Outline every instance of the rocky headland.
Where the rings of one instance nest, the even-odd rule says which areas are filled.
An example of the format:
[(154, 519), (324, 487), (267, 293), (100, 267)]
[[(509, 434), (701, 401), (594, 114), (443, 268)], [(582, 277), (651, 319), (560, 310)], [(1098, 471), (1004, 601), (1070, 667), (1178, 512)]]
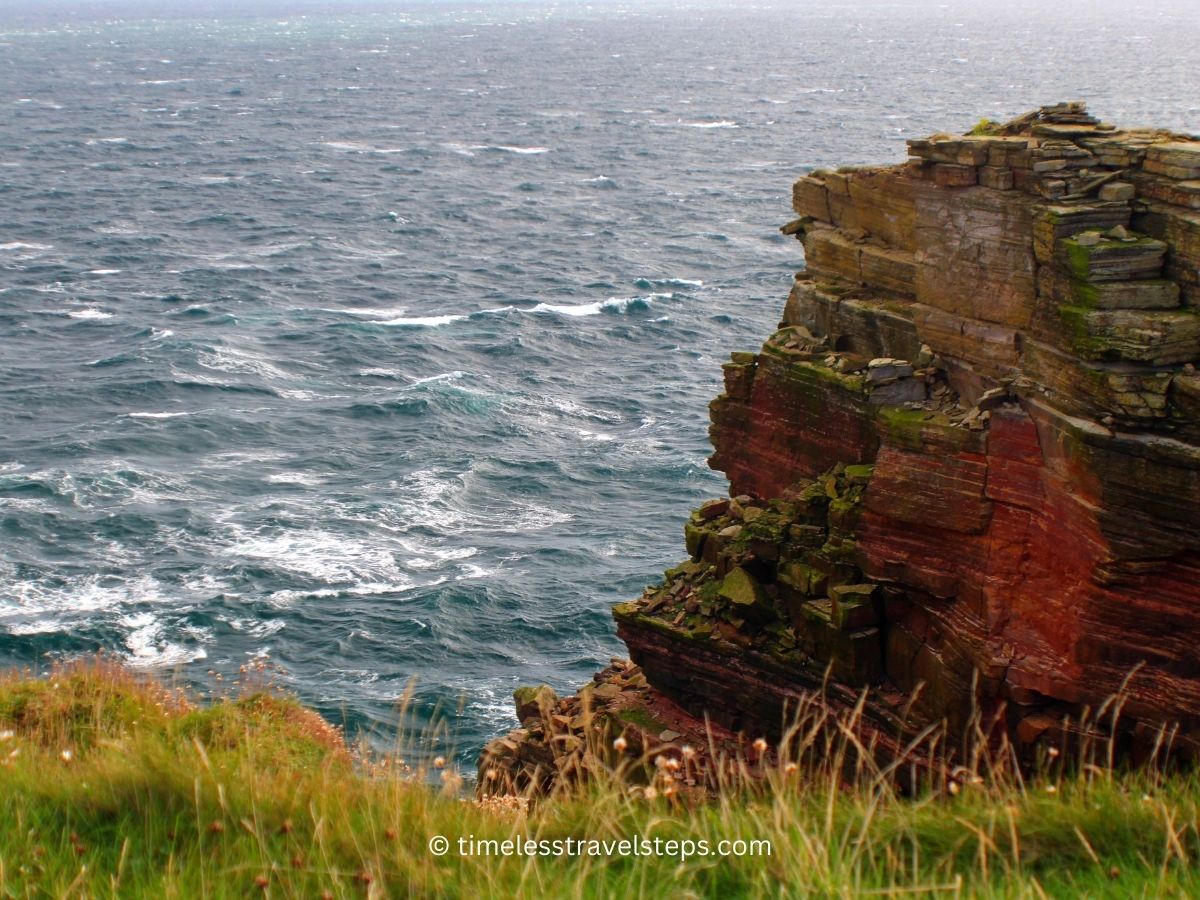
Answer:
[(796, 275), (779, 328), (757, 352), (736, 352), (725, 366), (725, 391), (711, 403), (712, 466), (728, 476), (731, 496), (701, 504), (684, 527), (687, 558), (641, 596), (614, 609), (631, 661), (615, 661), (576, 697), (560, 699), (547, 689), (518, 693), (521, 729), (488, 745), (480, 760), (482, 793), (546, 785), (586, 766), (585, 743), (597, 732), (619, 752), (672, 758), (730, 750), (753, 755), (781, 735), (789, 710), (811, 703), (855, 714), (880, 755), (900, 751), (913, 736), (940, 722), (952, 736), (974, 722), (1028, 756), (1044, 745), (1067, 748), (1087, 730), (1101, 728), (1133, 758), (1200, 747), (1200, 373), (1200, 139), (1149, 129), (1122, 130), (1069, 102), (957, 136), (942, 134), (909, 143), (911, 158), (901, 165), (811, 172), (793, 186), (794, 220), (782, 228), (803, 244), (806, 269)]

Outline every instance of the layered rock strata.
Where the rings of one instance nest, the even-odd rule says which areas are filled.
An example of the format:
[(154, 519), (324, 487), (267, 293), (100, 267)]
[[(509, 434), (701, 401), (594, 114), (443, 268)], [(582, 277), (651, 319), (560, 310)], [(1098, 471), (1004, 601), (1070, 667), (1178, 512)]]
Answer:
[(1166, 723), (1173, 747), (1194, 748), (1200, 740), (1200, 337), (1200, 140), (1155, 130), (1121, 130), (1095, 120), (1080, 104), (1059, 104), (999, 126), (982, 123), (971, 134), (910, 141), (911, 160), (899, 166), (812, 172), (794, 184), (795, 220), (782, 229), (802, 241), (807, 268), (796, 276), (779, 329), (757, 353), (735, 353), (725, 368), (725, 391), (711, 403), (712, 466), (729, 476), (731, 497), (700, 506), (686, 526), (687, 560), (641, 598), (616, 608), (618, 632), (653, 690), (734, 730), (778, 735), (787, 705), (814, 689), (849, 706), (865, 691), (867, 718), (898, 738), (935, 721), (960, 729), (975, 711), (992, 716), (1021, 746), (1069, 737), (1072, 725), (1120, 694), (1121, 732), (1135, 748), (1153, 747)]

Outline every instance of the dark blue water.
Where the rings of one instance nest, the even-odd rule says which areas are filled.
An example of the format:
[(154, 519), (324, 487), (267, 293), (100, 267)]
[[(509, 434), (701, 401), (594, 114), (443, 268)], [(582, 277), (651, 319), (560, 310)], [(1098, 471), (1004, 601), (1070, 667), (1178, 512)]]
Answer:
[(303, 699), (354, 727), (382, 728), (410, 676), (418, 677), (419, 718), (441, 703), (465, 756), (512, 721), (508, 696), (514, 685), (543, 680), (568, 689), (620, 651), (607, 612), (681, 557), (680, 528), (689, 506), (725, 487), (705, 466), (707, 409), (728, 350), (755, 347), (777, 320), (800, 249), (775, 231), (789, 217), (789, 183), (811, 166), (903, 159), (905, 138), (1016, 114), (1044, 102), (1082, 98), (1108, 119), (1200, 130), (1200, 26), (1190, 3), (1020, 4), (982, 12), (965, 3), (787, 3), (749, 6), (536, 5), (293, 13), (154, 19), (125, 6), (113, 20), (0, 11), (0, 665), (33, 665), (102, 648), (210, 689), (253, 659), (267, 659)]

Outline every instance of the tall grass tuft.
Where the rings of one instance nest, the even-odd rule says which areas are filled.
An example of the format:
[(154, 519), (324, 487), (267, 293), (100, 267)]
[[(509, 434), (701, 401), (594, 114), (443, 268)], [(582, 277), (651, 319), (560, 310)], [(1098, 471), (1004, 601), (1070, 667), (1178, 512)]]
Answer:
[[(460, 774), (422, 751), (422, 735), (402, 736), (387, 755), (351, 747), (321, 717), (265, 686), (207, 704), (99, 659), (62, 667), (43, 679), (15, 673), (0, 677), (0, 897), (690, 897), (854, 896), (1113, 897), (1200, 896), (1200, 785), (1192, 772), (1118, 771), (1100, 760), (1073, 766), (1056, 757), (1034, 777), (1024, 777), (1007, 749), (976, 740), (961, 769), (930, 778), (914, 796), (899, 795), (895, 768), (879, 762), (850, 722), (822, 721), (819, 707), (800, 711), (782, 742), (714, 765), (715, 791), (686, 789), (708, 778), (685, 752), (672, 763), (623, 760), (599, 739), (587, 749), (589, 777), (538, 802), (512, 798), (466, 799)], [(502, 853), (505, 840), (551, 851), (569, 839), (584, 841), (580, 853)], [(657, 841), (657, 852), (622, 853), (599, 842)], [(766, 841), (737, 855), (716, 852), (721, 840)], [(915, 759), (944, 738), (930, 732)], [(429, 849), (437, 836), (449, 842), (444, 856)]]

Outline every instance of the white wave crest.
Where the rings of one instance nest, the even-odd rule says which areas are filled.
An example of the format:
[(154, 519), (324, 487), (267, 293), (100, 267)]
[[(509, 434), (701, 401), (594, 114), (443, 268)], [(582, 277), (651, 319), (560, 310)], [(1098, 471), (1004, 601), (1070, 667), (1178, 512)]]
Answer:
[(470, 150), (498, 151), (507, 152), (522, 155), (537, 155), (551, 152), (551, 148), (540, 146), (526, 147), (510, 145), (471, 145)]
[(81, 309), (71, 310), (66, 313), (70, 318), (84, 320), (100, 320), (112, 318), (114, 314), (91, 307)]
[(141, 667), (158, 667), (180, 665), (207, 658), (207, 652), (201, 647), (186, 647), (163, 638), (164, 624), (149, 611), (121, 618), (120, 624), (124, 627), (131, 629), (124, 642), (129, 651), (124, 656), (130, 665)]
[(52, 249), (52, 245), (48, 245), (32, 242), (12, 241), (14, 242), (0, 243), (0, 251), (5, 251), (14, 252), (24, 250), (32, 250), (36, 251)]
[(540, 303), (528, 310), (532, 313), (552, 313), (572, 317), (582, 317), (598, 315), (608, 310), (625, 311), (634, 305), (647, 303), (660, 298), (669, 298), (674, 295), (667, 293), (655, 293), (647, 296), (620, 298), (609, 298), (605, 300), (586, 304), (574, 305), (564, 305)]
[(470, 318), (464, 314), (451, 315), (416, 317), (401, 317), (373, 322), (380, 325), (406, 327), (437, 327)]
[(381, 154), (392, 154), (406, 152), (412, 148), (402, 146), (390, 147), (383, 147), (356, 141), (323, 141), (319, 145), (345, 152)]
[(469, 314), (451, 314), (435, 316), (398, 317), (370, 322), (374, 324), (387, 326), (410, 327), (437, 327), (455, 322), (478, 317), (507, 313), (514, 311), (515, 307), (508, 306), (497, 308), (480, 310)]
[(323, 483), (324, 479), (319, 476), (308, 473), (287, 471), (289, 472), (285, 472), (273, 473), (265, 477), (265, 481), (269, 483), (282, 484), (295, 484), (305, 486), (316, 486)]

